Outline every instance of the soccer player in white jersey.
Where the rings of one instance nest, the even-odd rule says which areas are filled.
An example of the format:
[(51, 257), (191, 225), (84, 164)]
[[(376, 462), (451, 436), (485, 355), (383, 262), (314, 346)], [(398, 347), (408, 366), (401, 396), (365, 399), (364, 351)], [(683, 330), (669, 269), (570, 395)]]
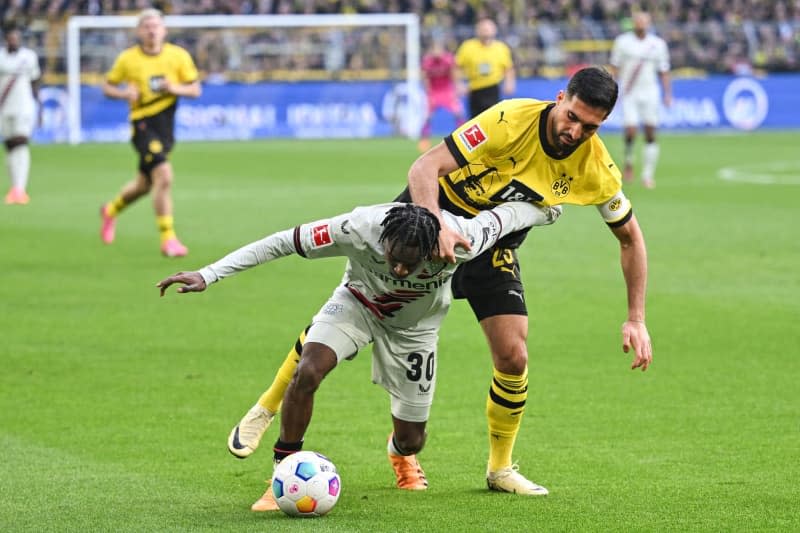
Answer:
[(633, 17), (633, 30), (620, 35), (615, 39), (611, 53), (610, 62), (621, 88), (625, 148), (623, 177), (627, 181), (633, 181), (633, 150), (638, 128), (643, 125), (645, 139), (641, 177), (643, 185), (648, 188), (655, 187), (655, 170), (659, 155), (659, 147), (656, 141), (656, 132), (659, 116), (660, 96), (667, 108), (671, 105), (672, 97), (670, 78), (670, 62), (667, 44), (663, 39), (649, 32), (651, 22), (650, 15), (645, 12), (638, 12)]
[(31, 49), (21, 46), (21, 31), (14, 23), (7, 23), (3, 28), (5, 46), (0, 51), (0, 131), (6, 148), (6, 164), (12, 186), (5, 197), (5, 204), (27, 204), (30, 200), (27, 191), (30, 163), (29, 140), (36, 122), (39, 79), (41, 75), (37, 54)]
[[(324, 377), (342, 360), (351, 359), (368, 344), (373, 343), (372, 380), (386, 389), (390, 396), (393, 431), (388, 443), (388, 454), (399, 489), (425, 490), (428, 483), (416, 457), (427, 439), (425, 429), (435, 388), (438, 330), (451, 302), (451, 280), (458, 264), (476, 257), (496, 244), (500, 238), (520, 229), (553, 223), (560, 214), (560, 207), (539, 208), (529, 203), (509, 202), (467, 220), (443, 211), (444, 224), (468, 238), (471, 250), (456, 250), (456, 264), (434, 260), (441, 223), (429, 210), (413, 204), (393, 203), (357, 208), (351, 212), (279, 232), (243, 247), (197, 272), (181, 272), (158, 282), (162, 297), (171, 284), (180, 283), (179, 293), (203, 291), (212, 283), (251, 267), (294, 253), (307, 258), (346, 256), (348, 261), (343, 281), (313, 319), (306, 336), (299, 365), (284, 395), (280, 436), (273, 448), (276, 463), (288, 455), (301, 450), (305, 433), (311, 418), (314, 394)], [(253, 506), (254, 511), (273, 510), (277, 508), (269, 488)], [(547, 495), (547, 489), (529, 482), (539, 495)]]

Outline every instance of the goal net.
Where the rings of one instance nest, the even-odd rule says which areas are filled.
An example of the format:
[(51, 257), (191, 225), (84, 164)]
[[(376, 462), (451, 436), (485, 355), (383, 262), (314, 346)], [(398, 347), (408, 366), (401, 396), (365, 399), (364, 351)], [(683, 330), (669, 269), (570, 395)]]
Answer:
[[(391, 135), (416, 136), (425, 114), (424, 97), (419, 83), (420, 43), (419, 18), (414, 14), (370, 14), (366, 15), (205, 15), (165, 16), (169, 41), (188, 49), (202, 74), (204, 93), (199, 100), (182, 99), (176, 118), (176, 134), (179, 139), (232, 139), (274, 137), (365, 137)], [(100, 84), (119, 52), (135, 43), (136, 16), (76, 16), (68, 21), (66, 50), (68, 138), (70, 143), (128, 140), (127, 104), (103, 98)]]

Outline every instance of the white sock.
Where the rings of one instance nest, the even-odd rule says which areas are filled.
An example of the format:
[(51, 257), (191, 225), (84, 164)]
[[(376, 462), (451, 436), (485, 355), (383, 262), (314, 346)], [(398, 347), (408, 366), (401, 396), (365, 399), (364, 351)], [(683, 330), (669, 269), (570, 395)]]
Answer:
[(648, 143), (644, 146), (643, 153), (643, 158), (642, 179), (645, 181), (652, 181), (659, 156), (660, 149), (658, 143), (654, 142), (652, 143)]
[(30, 163), (30, 152), (28, 144), (17, 146), (8, 152), (6, 158), (7, 166), (11, 180), (12, 187), (25, 191), (27, 186)]
[(387, 447), (388, 453), (391, 455), (399, 456), (404, 455), (397, 450), (394, 444), (394, 435), (393, 433), (392, 438), (389, 439)]

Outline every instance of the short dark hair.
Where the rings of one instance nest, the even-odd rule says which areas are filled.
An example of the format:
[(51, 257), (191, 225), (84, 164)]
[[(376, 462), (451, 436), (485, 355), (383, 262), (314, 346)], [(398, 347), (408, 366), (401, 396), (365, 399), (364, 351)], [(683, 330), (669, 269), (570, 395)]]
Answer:
[(609, 72), (601, 67), (592, 66), (584, 68), (576, 72), (569, 81), (566, 91), (568, 97), (576, 96), (582, 101), (591, 107), (602, 109), (606, 111), (606, 116), (611, 113), (617, 101), (619, 89), (618, 85)]
[(384, 244), (389, 242), (393, 248), (398, 245), (418, 249), (423, 260), (430, 260), (438, 247), (438, 239), (441, 226), (439, 220), (426, 208), (413, 204), (403, 204), (389, 209), (381, 225), (383, 229), (378, 241)]

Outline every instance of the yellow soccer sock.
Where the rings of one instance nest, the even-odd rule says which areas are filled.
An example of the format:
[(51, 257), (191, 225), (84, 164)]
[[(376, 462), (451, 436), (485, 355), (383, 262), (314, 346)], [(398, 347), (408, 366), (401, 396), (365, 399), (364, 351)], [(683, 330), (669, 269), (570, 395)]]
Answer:
[(127, 203), (120, 194), (105, 206), (107, 216), (116, 217), (127, 205)]
[(513, 449), (516, 437), (520, 427), (527, 397), (528, 376), (527, 367), (522, 375), (503, 374), (494, 368), (492, 382), (487, 399), (486, 409), (488, 421), (490, 446), (489, 463), (489, 471), (494, 471), (511, 466)]
[(302, 352), (302, 348), (308, 328), (301, 332), (295, 344), (286, 357), (269, 388), (262, 394), (257, 403), (272, 413), (277, 413), (280, 408), (284, 394), (291, 380), (299, 362)]
[(174, 220), (172, 215), (162, 215), (156, 217), (156, 220), (160, 235), (160, 240), (162, 244), (169, 240), (177, 238), (174, 229)]

